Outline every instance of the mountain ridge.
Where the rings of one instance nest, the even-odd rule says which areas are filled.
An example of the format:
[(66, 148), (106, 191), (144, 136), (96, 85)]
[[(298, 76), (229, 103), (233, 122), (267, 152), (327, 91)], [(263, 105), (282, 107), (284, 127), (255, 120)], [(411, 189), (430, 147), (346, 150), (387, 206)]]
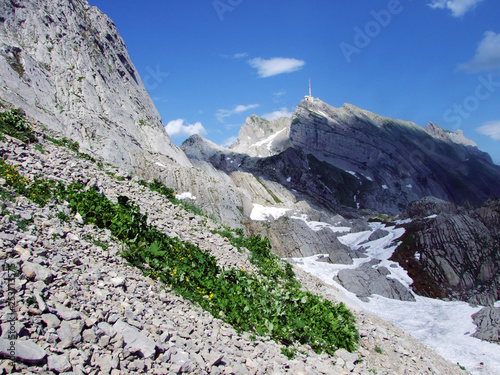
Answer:
[(166, 133), (162, 121), (129, 56), (126, 47), (113, 22), (96, 7), (91, 7), (85, 0), (74, 0), (67, 2), (47, 2), (39, 0), (25, 2), (5, 1), (0, 2), (0, 12), (3, 17), (0, 27), (0, 69), (4, 83), (0, 89), (0, 99), (11, 105), (23, 108), (29, 115), (80, 144), (84, 148), (102, 156), (110, 162), (127, 170), (146, 174), (155, 162), (179, 164), (189, 166), (189, 161), (172, 142)]
[[(350, 207), (360, 207), (391, 214), (402, 213), (410, 202), (430, 195), (459, 204), (469, 201), (479, 204), (491, 197), (500, 196), (500, 167), (494, 164), (488, 154), (481, 151), (459, 131), (453, 133), (442, 129), (437, 125), (429, 123), (425, 129), (410, 121), (393, 119), (375, 114), (347, 103), (337, 109), (317, 99), (312, 103), (304, 100), (299, 103), (289, 123), (284, 119), (280, 120), (282, 134), (289, 134), (288, 140), (284, 136), (274, 147), (269, 133), (255, 131), (255, 126), (268, 127), (273, 124), (252, 115), (242, 127), (241, 136), (234, 146), (225, 151), (219, 148), (218, 153), (236, 154), (260, 157), (255, 146), (264, 146), (266, 152), (259, 152), (261, 157), (275, 157), (289, 148), (293, 148), (307, 155), (312, 155), (319, 161), (352, 174), (360, 183), (352, 187)], [(182, 147), (186, 153), (193, 153), (194, 143), (189, 141)], [(246, 166), (245, 161), (236, 163), (251, 171), (253, 162)], [(253, 138), (247, 135), (253, 129)], [(225, 168), (221, 160), (218, 167)], [(238, 156), (238, 160), (243, 160), (244, 156)], [(240, 140), (243, 136), (249, 139)]]

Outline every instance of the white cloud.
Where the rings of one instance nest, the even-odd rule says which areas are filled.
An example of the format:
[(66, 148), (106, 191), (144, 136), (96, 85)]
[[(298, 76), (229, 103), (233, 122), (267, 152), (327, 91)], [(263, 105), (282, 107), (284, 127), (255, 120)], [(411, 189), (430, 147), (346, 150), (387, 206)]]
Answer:
[(492, 31), (487, 31), (483, 39), (479, 44), (474, 57), (471, 61), (460, 65), (457, 69), (461, 70), (467, 70), (473, 72), (487, 70), (500, 69), (500, 33), (496, 33)]
[(243, 58), (248, 56), (248, 53), (235, 53), (232, 57), (232, 58), (237, 59)]
[(226, 148), (230, 146), (236, 142), (238, 138), (237, 136), (233, 136), (224, 140), (221, 146), (226, 147)]
[(280, 57), (268, 59), (263, 59), (259, 57), (258, 58), (254, 58), (248, 61), (251, 66), (257, 70), (259, 77), (263, 78), (272, 76), (284, 73), (288, 73), (296, 71), (302, 68), (305, 64), (304, 60), (299, 60), (292, 58), (284, 58)]
[(217, 118), (220, 122), (224, 122), (224, 118), (241, 113), (242, 113), (251, 109), (259, 107), (259, 104), (251, 104), (249, 105), (237, 105), (234, 109), (230, 110), (224, 109), (220, 109), (216, 112), (216, 116)]
[(429, 6), (433, 8), (445, 9), (449, 9), (452, 13), (453, 16), (457, 17), (461, 17), (470, 10), (471, 10), (478, 4), (484, 0), (431, 0), (433, 1)]
[(498, 121), (494, 121), (488, 122), (484, 125), (476, 129), (478, 132), (491, 138), (498, 141), (500, 140), (500, 120)]
[(287, 94), (288, 93), (284, 90), (280, 90), (280, 91), (273, 93), (274, 97), (277, 99), (278, 99), (283, 96)]
[(293, 114), (294, 113), (290, 111), (285, 107), (284, 107), (280, 109), (280, 110), (264, 114), (261, 117), (269, 121), (271, 121), (282, 117), (286, 117), (290, 118)]
[(204, 135), (207, 133), (201, 122), (197, 122), (194, 124), (184, 124), (185, 119), (178, 119), (176, 120), (169, 121), (165, 127), (166, 131), (170, 137), (174, 137), (189, 136), (196, 134)]

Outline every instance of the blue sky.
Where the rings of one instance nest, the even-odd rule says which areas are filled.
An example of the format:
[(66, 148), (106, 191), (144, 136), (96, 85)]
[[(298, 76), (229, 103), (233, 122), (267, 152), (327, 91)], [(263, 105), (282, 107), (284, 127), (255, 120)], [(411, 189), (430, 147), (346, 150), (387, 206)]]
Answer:
[(98, 7), (114, 21), (127, 45), (129, 53), (160, 113), (174, 142), (178, 145), (192, 133), (199, 133), (218, 144), (226, 145), (237, 136), (239, 129), (250, 114), (272, 118), (280, 115), (290, 115), (308, 90), (308, 78), (312, 81), (313, 95), (338, 108), (347, 102), (381, 115), (408, 120), (424, 126), (430, 121), (452, 131), (460, 129), (500, 165), (500, 2), (496, 0), (345, 0), (341, 1), (317, 0), (306, 2), (302, 0), (153, 0), (141, 2), (126, 0), (89, 0), (90, 4)]

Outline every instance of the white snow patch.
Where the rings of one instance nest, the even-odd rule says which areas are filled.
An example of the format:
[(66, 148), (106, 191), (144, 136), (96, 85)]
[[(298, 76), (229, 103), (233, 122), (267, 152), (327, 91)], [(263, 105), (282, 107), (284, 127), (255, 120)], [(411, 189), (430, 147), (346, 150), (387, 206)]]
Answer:
[(412, 188), (412, 184), (407, 184), (406, 187), (411, 189)]
[(380, 186), (384, 189), (388, 189), (388, 186), (384, 184), (385, 185)]
[(272, 141), (281, 133), (287, 129), (285, 128), (283, 128), (283, 129), (265, 139), (258, 142), (250, 146), (251, 147), (259, 147), (263, 145), (267, 144), (267, 148), (270, 152), (271, 150)]
[(310, 229), (314, 231), (319, 231), (325, 228), (329, 228), (331, 230), (335, 233), (339, 233), (348, 232), (352, 229), (350, 227), (334, 226), (330, 224), (324, 222), (314, 221), (310, 221), (308, 220), (308, 216), (304, 214), (300, 215), (302, 216), (291, 216), (291, 219), (301, 220), (305, 222)]
[(366, 179), (370, 181), (374, 181), (373, 180), (371, 177), (367, 176), (365, 176)]
[(401, 220), (397, 220), (394, 222), (398, 225), (400, 225), (410, 223), (412, 222), (412, 219), (408, 218), (408, 219)]
[[(459, 363), (474, 375), (500, 374), (500, 346), (477, 339), (470, 335), (475, 332), (476, 328), (470, 316), (478, 311), (483, 307), (472, 307), (464, 302), (453, 302), (430, 299), (425, 297), (415, 296), (417, 302), (407, 302), (390, 299), (376, 295), (370, 298), (370, 302), (362, 302), (352, 293), (346, 290), (332, 279), (341, 269), (353, 269), (373, 258), (382, 260), (379, 266), (386, 266), (391, 273), (390, 277), (398, 280), (408, 287), (412, 282), (406, 271), (396, 263), (388, 260), (397, 246), (394, 242), (405, 232), (403, 228), (388, 227), (380, 223), (370, 223), (371, 231), (352, 233), (339, 237), (339, 241), (355, 250), (377, 229), (383, 229), (389, 232), (387, 236), (374, 241), (367, 242), (362, 245), (367, 250), (368, 258), (353, 258), (354, 264), (350, 265), (330, 264), (316, 261), (323, 255), (304, 258), (295, 258), (298, 267), (313, 275), (318, 277), (328, 284), (333, 285), (341, 291), (337, 298), (353, 308), (362, 309), (394, 323), (431, 348), (452, 363)], [(496, 301), (495, 307), (500, 307), (500, 301)]]
[(437, 214), (433, 214), (433, 215), (428, 216), (424, 219), (433, 219), (437, 217), (438, 215)]
[(269, 216), (272, 216), (275, 220), (285, 215), (290, 209), (284, 208), (270, 207), (266, 207), (258, 204), (253, 204), (253, 208), (250, 216), (251, 220), (260, 221), (264, 221), (268, 220)]
[(175, 198), (180, 200), (185, 199), (187, 199), (196, 200), (196, 196), (194, 196), (189, 192), (183, 192), (185, 193), (177, 194), (176, 193)]
[(288, 182), (291, 182), (291, 177), (289, 177), (285, 180)]
[(346, 172), (356, 177), (356, 172), (352, 171), (346, 170)]
[(167, 168), (165, 165), (159, 162), (156, 162), (155, 164), (163, 168)]

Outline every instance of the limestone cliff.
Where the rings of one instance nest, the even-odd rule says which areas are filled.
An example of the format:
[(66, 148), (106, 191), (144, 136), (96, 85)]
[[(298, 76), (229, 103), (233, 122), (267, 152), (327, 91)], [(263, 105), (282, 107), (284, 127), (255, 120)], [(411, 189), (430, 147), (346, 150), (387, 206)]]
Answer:
[(250, 156), (265, 157), (277, 154), (290, 146), (289, 138), (290, 124), (291, 120), (285, 117), (270, 121), (264, 119), (256, 115), (252, 115), (247, 118), (245, 123), (240, 129), (237, 141), (230, 148), (230, 150), (239, 153), (243, 153)]
[(383, 117), (348, 104), (340, 108), (335, 108), (316, 99), (313, 104), (302, 100), (292, 118), (290, 137), (293, 147), (313, 155), (318, 159), (331, 165), (350, 172), (358, 178), (358, 184), (351, 189), (351, 199), (362, 207), (373, 209), (380, 212), (395, 213), (404, 211), (409, 203), (425, 196), (433, 196), (459, 204), (469, 201), (479, 204), (492, 197), (500, 196), (500, 167), (492, 163), (489, 155), (477, 149), (472, 141), (466, 139), (461, 132), (447, 132), (432, 123), (425, 129), (411, 122)]
[(19, 107), (48, 127), (79, 143), (84, 148), (104, 157), (108, 162), (121, 167), (126, 171), (144, 173), (155, 162), (191, 165), (185, 156), (171, 141), (164, 129), (161, 119), (138, 74), (128, 55), (125, 44), (112, 21), (98, 9), (90, 6), (85, 0), (38, 0), (22, 1), (0, 1), (0, 98), (2, 104)]
[(410, 205), (408, 215), (412, 222), (405, 225), (406, 232), (401, 239), (402, 243), (391, 258), (408, 270), (409, 275), (414, 281), (413, 290), (422, 295), (434, 298), (454, 298), (477, 304), (487, 305), (492, 304), (500, 298), (500, 200), (496, 199), (489, 200), (479, 208), (470, 208), (458, 207), (450, 203), (431, 198), (425, 198)]

